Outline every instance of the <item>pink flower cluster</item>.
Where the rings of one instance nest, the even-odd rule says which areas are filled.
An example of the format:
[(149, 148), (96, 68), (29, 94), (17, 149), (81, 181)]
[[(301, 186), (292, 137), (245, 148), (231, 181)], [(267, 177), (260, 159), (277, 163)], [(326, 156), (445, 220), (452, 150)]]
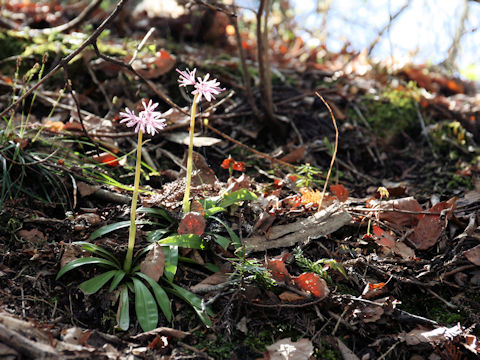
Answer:
[(121, 112), (120, 114), (123, 119), (119, 122), (122, 123), (126, 122), (126, 126), (131, 127), (136, 126), (135, 131), (137, 134), (140, 130), (143, 132), (147, 132), (153, 136), (160, 130), (166, 126), (166, 120), (161, 117), (161, 112), (154, 111), (158, 104), (159, 103), (153, 103), (150, 99), (147, 105), (144, 100), (143, 102), (144, 110), (140, 112), (138, 116), (126, 106), (125, 111), (127, 112)]
[(220, 83), (215, 79), (209, 80), (210, 74), (207, 73), (203, 79), (199, 77), (195, 79), (196, 68), (191, 71), (187, 68), (186, 71), (181, 71), (177, 68), (176, 70), (180, 75), (178, 82), (180, 83), (179, 86), (184, 86), (193, 85), (196, 89), (191, 93), (194, 95), (199, 94), (197, 101), (198, 103), (201, 99), (203, 95), (207, 101), (211, 101), (212, 99), (216, 99), (214, 95), (218, 95), (220, 92), (226, 90), (219, 87)]

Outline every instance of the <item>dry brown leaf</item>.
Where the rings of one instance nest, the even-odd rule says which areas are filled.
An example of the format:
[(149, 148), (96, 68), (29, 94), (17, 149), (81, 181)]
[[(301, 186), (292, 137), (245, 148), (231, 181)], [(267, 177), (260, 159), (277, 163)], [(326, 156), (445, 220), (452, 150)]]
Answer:
[[(398, 229), (401, 229), (405, 227), (409, 227), (416, 224), (419, 218), (419, 214), (413, 214), (391, 211), (388, 211), (379, 213), (379, 219), (385, 221), (389, 222), (392, 226)], [(393, 209), (405, 211), (416, 212), (420, 212), (424, 210), (417, 201), (417, 200), (412, 197), (408, 197), (399, 199), (386, 201), (381, 203), (380, 206), (381, 209)]]
[(206, 222), (204, 217), (201, 213), (193, 212), (188, 212), (183, 218), (180, 222), (177, 231), (178, 234), (195, 234), (199, 236), (203, 235), (206, 226)]
[(478, 245), (468, 250), (464, 251), (464, 255), (469, 261), (478, 266), (480, 266), (480, 245)]
[(45, 237), (43, 233), (37, 229), (27, 230), (23, 229), (17, 232), (17, 234), (26, 241), (30, 243), (34, 243), (45, 242)]
[(156, 283), (163, 274), (165, 265), (165, 255), (162, 247), (156, 243), (155, 243), (152, 249), (148, 253), (144, 260), (140, 263), (140, 271), (151, 278), (152, 278)]
[(279, 296), (280, 299), (285, 302), (293, 302), (306, 299), (305, 298), (305, 297), (293, 292), (289, 291), (284, 291), (286, 292), (282, 292)]
[(349, 195), (349, 191), (341, 184), (336, 184), (338, 185), (331, 185), (330, 187), (330, 191), (337, 197), (340, 202), (344, 202), (348, 199)]
[(281, 158), (279, 159), (282, 161), (289, 163), (297, 163), (304, 159), (305, 156), (306, 146), (304, 145), (298, 147), (292, 151)]
[(452, 213), (456, 205), (455, 204), (456, 199), (452, 199), (446, 202), (439, 202), (428, 211), (432, 213), (437, 213), (448, 209), (447, 216), (443, 219), (438, 215), (424, 215), (419, 221), (412, 234), (410, 235), (409, 240), (418, 250), (425, 250), (436, 244), (447, 224), (448, 220)]
[(209, 276), (203, 280), (199, 283), (191, 287), (192, 292), (197, 292), (210, 288), (211, 286), (220, 284), (225, 283), (228, 279), (228, 275), (221, 271), (219, 271)]

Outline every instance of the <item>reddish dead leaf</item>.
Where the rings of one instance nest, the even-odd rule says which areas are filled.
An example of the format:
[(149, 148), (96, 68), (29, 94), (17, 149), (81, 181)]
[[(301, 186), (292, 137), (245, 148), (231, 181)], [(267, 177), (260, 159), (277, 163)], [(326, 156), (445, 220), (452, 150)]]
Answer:
[(306, 299), (305, 298), (305, 297), (290, 291), (285, 291), (279, 295), (279, 298), (284, 302), (292, 302), (302, 300)]
[(428, 211), (432, 213), (438, 213), (449, 208), (447, 215), (443, 220), (439, 215), (425, 215), (422, 217), (409, 238), (410, 242), (419, 250), (425, 250), (436, 244), (442, 232), (446, 227), (448, 220), (456, 205), (455, 204), (456, 199), (452, 199), (446, 202), (439, 202)]
[(480, 266), (480, 245), (478, 245), (474, 247), (468, 250), (467, 250), (463, 253), (464, 255), (469, 261), (478, 266)]
[(401, 241), (396, 241), (394, 237), (389, 233), (385, 231), (374, 224), (373, 229), (374, 234), (376, 237), (375, 242), (382, 247), (383, 252), (388, 255), (388, 254), (393, 253), (400, 256), (404, 259), (411, 259), (415, 258), (415, 254), (414, 250)]
[(140, 271), (151, 278), (152, 278), (156, 283), (163, 274), (165, 265), (165, 255), (162, 247), (156, 243), (155, 243), (152, 249), (148, 253), (145, 258), (140, 265)]
[(294, 278), (295, 283), (299, 288), (308, 292), (319, 298), (323, 298), (329, 294), (329, 290), (326, 281), (317, 274), (313, 273), (304, 273)]
[(201, 236), (204, 232), (206, 224), (204, 217), (200, 213), (194, 212), (188, 212), (180, 222), (177, 232), (179, 234), (195, 234)]
[(362, 297), (366, 299), (373, 299), (385, 294), (387, 289), (385, 287), (386, 283), (382, 282), (380, 283), (373, 284), (371, 283), (367, 283), (362, 293)]
[(119, 165), (119, 163), (118, 159), (115, 155), (108, 153), (103, 153), (99, 155), (97, 155), (92, 157), (92, 160), (110, 167), (115, 167)]
[(27, 230), (23, 229), (18, 232), (18, 235), (26, 241), (30, 243), (34, 243), (45, 242), (45, 236), (42, 232), (37, 229)]
[(279, 159), (281, 160), (288, 163), (297, 163), (304, 159), (305, 156), (306, 146), (304, 145), (298, 147), (292, 151), (281, 158)]
[(381, 212), (378, 219), (389, 222), (394, 228), (400, 229), (414, 225), (419, 219), (420, 215), (414, 213), (423, 211), (423, 209), (417, 201), (417, 200), (412, 197), (408, 197), (399, 199), (387, 201), (380, 204), (380, 209), (393, 209), (403, 211), (414, 212), (412, 213), (407, 213), (392, 211)]
[(204, 209), (202, 205), (199, 201), (195, 200), (194, 200), (191, 205), (191, 212), (193, 212), (200, 213), (203, 217), (204, 215)]
[(240, 161), (234, 161), (233, 164), (232, 168), (237, 171), (244, 172), (246, 170), (245, 165), (245, 163)]
[(144, 77), (148, 79), (156, 78), (166, 73), (172, 69), (174, 65), (176, 60), (168, 52), (163, 50), (158, 50), (155, 56), (149, 57), (145, 57), (141, 59), (138, 59), (133, 62), (132, 67), (140, 73)]
[(338, 184), (336, 185), (331, 185), (330, 187), (330, 191), (337, 197), (340, 202), (344, 202), (348, 199), (349, 193), (349, 192), (342, 184)]
[(286, 268), (285, 261), (290, 254), (287, 253), (271, 259), (266, 258), (266, 266), (271, 272), (274, 279), (278, 281), (287, 282), (292, 278)]

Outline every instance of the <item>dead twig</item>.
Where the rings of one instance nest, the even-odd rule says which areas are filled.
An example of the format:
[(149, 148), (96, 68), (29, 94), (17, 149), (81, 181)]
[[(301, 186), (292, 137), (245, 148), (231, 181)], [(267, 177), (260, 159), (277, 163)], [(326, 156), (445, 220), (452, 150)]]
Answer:
[(87, 46), (95, 43), (97, 39), (109, 24), (120, 12), (128, 0), (119, 0), (115, 8), (112, 12), (100, 25), (79, 47), (67, 56), (63, 57), (55, 67), (46, 75), (34, 85), (23, 93), (24, 94), (17, 98), (18, 99), (8, 106), (0, 113), (0, 117), (4, 116), (8, 112), (13, 109), (25, 99), (29, 96), (44, 83), (54, 75), (58, 71), (63, 68), (74, 58), (84, 50)]
[(316, 91), (317, 98), (318, 96), (327, 108), (330, 114), (335, 130), (335, 144), (329, 169), (326, 178), (323, 189), (322, 194), (318, 208), (320, 210), (322, 206), (322, 204), (326, 191), (330, 175), (335, 161), (338, 148), (338, 142), (339, 134), (335, 118), (332, 111), (330, 107), (323, 97), (317, 92)]

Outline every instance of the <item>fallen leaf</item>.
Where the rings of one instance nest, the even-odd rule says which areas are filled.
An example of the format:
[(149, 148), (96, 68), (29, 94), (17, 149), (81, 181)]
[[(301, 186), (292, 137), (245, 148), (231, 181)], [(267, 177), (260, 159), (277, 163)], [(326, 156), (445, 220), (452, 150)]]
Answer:
[(203, 280), (190, 288), (193, 292), (195, 292), (207, 289), (214, 285), (216, 285), (224, 283), (228, 280), (228, 276), (225, 272), (219, 271), (207, 277)]
[(280, 256), (270, 259), (266, 258), (266, 266), (271, 272), (274, 279), (278, 281), (287, 282), (292, 278), (286, 268), (285, 261), (288, 257), (290, 253), (286, 253)]
[(27, 230), (23, 229), (17, 232), (17, 234), (26, 241), (30, 243), (38, 243), (43, 242), (46, 240), (44, 235), (42, 232), (37, 229)]
[(409, 240), (418, 250), (425, 250), (436, 244), (442, 232), (445, 228), (450, 217), (456, 205), (455, 204), (456, 199), (452, 199), (446, 202), (440, 202), (433, 206), (429, 211), (431, 213), (438, 213), (448, 209), (447, 216), (443, 219), (438, 215), (424, 215), (419, 221), (415, 228), (413, 233), (410, 235)]
[(294, 343), (290, 338), (286, 338), (282, 339), (271, 345), (267, 346), (267, 353), (264, 354), (264, 359), (275, 360), (308, 360), (312, 356), (314, 349), (312, 343), (309, 339), (301, 339)]
[(289, 163), (297, 163), (304, 159), (305, 156), (306, 146), (304, 145), (298, 147), (292, 151), (281, 158), (279, 159), (282, 161)]
[(176, 61), (168, 51), (160, 50), (156, 52), (155, 56), (147, 56), (143, 58), (137, 59), (132, 63), (132, 67), (139, 73), (144, 77), (148, 79), (156, 78), (166, 73), (172, 69)]
[(366, 299), (372, 299), (385, 294), (386, 290), (385, 285), (387, 284), (383, 282), (374, 284), (370, 283), (367, 283), (362, 293), (362, 297)]
[(468, 250), (464, 251), (464, 255), (469, 261), (478, 266), (480, 266), (480, 245), (478, 245)]
[(324, 298), (329, 294), (329, 290), (326, 281), (317, 274), (313, 273), (303, 273), (297, 277), (293, 278), (296, 284), (299, 288), (312, 294), (316, 297), (320, 298)]
[(79, 181), (78, 183), (77, 181), (77, 188), (81, 196), (84, 197), (88, 196), (94, 193), (102, 187), (99, 185), (91, 185), (84, 182)]
[(344, 202), (348, 199), (349, 193), (349, 192), (342, 184), (338, 184), (336, 185), (331, 185), (330, 187), (330, 191), (337, 197), (340, 202)]
[(205, 220), (201, 213), (193, 212), (188, 212), (180, 222), (177, 232), (179, 234), (195, 234), (200, 236), (203, 235), (206, 225)]
[(382, 249), (386, 254), (393, 253), (400, 256), (404, 259), (411, 259), (415, 258), (415, 254), (414, 250), (401, 241), (396, 241), (394, 237), (389, 233), (385, 231), (376, 225), (373, 225), (373, 232), (376, 238), (375, 242), (382, 247)]
[(117, 157), (115, 155), (108, 153), (102, 153), (102, 154), (94, 156), (92, 156), (92, 160), (96, 162), (101, 163), (107, 166), (111, 167), (115, 167), (119, 165), (119, 161)]
[(152, 249), (148, 253), (145, 258), (140, 264), (140, 271), (151, 278), (156, 282), (158, 281), (163, 274), (165, 265), (165, 255), (162, 247), (156, 243), (155, 243)]
[(293, 302), (306, 299), (305, 298), (305, 297), (293, 292), (289, 291), (284, 291), (286, 292), (282, 292), (279, 296), (280, 299), (285, 302)]
[[(391, 211), (388, 211), (379, 213), (379, 219), (385, 221), (389, 222), (394, 228), (400, 229), (414, 225), (418, 222), (420, 215), (413, 213), (413, 214)], [(417, 201), (417, 200), (412, 197), (408, 197), (399, 199), (386, 201), (380, 204), (380, 209), (385, 209), (406, 211), (413, 212), (420, 212), (424, 210)]]

